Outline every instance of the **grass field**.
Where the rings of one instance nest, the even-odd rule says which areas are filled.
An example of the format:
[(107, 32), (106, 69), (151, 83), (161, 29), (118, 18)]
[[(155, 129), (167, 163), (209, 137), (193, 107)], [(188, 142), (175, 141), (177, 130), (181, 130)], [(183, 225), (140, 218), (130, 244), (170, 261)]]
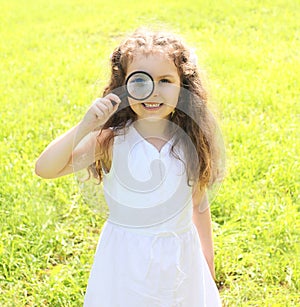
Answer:
[(103, 221), (100, 215), (94, 213), (90, 204), (84, 201), (76, 180), (71, 176), (50, 181), (39, 179), (34, 173), (35, 160), (49, 142), (78, 122), (91, 102), (102, 90), (108, 77), (108, 61), (111, 51), (127, 33), (142, 25), (171, 29), (183, 35), (196, 50), (200, 65), (207, 74), (212, 99), (218, 110), (227, 151), (227, 176), (212, 206), (214, 230), (216, 273), (224, 306), (300, 306), (300, 255), (299, 240), (300, 228), (299, 179), (300, 51), (300, 2), (294, 0), (234, 1), (140, 1), (54, 0), (0, 1), (0, 105), (1, 109), (0, 134), (1, 175), (0, 194), (0, 305), (5, 307), (40, 306), (81, 306), (95, 249)]

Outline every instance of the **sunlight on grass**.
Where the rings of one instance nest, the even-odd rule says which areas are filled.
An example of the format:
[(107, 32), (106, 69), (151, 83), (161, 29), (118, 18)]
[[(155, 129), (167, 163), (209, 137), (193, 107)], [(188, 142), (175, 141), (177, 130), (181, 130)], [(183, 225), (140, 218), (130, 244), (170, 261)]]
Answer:
[(34, 173), (34, 163), (39, 154), (51, 140), (77, 123), (93, 99), (101, 94), (109, 73), (108, 58), (113, 49), (127, 33), (142, 25), (165, 27), (183, 35), (196, 50), (200, 64), (207, 75), (212, 99), (218, 110), (227, 151), (227, 176), (212, 207), (214, 223), (216, 275), (224, 306), (296, 306), (300, 304), (299, 195), (299, 153), (300, 23), (300, 3), (296, 1), (200, 1), (170, 1), (158, 2), (114, 1), (111, 5), (104, 1), (42, 1), (12, 1), (1, 3), (0, 18), (1, 22), (0, 61), (1, 118), (0, 141), (1, 166), (0, 211), (0, 306), (81, 306), (93, 257), (103, 220), (83, 198), (75, 178), (71, 176), (50, 181), (39, 179)]

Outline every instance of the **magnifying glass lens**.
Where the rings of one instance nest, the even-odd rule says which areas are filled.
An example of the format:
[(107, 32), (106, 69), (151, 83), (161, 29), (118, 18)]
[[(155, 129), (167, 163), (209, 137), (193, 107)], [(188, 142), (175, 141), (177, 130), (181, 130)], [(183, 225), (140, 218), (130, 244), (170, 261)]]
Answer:
[(144, 100), (151, 96), (152, 93), (154, 89), (154, 85), (152, 77), (148, 74), (144, 72), (135, 72), (129, 76), (126, 82), (126, 86), (128, 95), (132, 98), (138, 100)]

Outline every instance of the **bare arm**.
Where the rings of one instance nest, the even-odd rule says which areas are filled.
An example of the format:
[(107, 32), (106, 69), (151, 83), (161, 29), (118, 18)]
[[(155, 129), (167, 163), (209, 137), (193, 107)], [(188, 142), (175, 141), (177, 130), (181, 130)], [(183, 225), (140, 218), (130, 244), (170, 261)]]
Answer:
[[(207, 197), (206, 193), (201, 193), (197, 191), (193, 195), (193, 205), (194, 203), (193, 212), (193, 222), (197, 229), (201, 243), (202, 250), (208, 264), (211, 273), (213, 278), (215, 279), (214, 256), (213, 239), (212, 230), (211, 215), (210, 211)], [(204, 211), (198, 209), (202, 207)]]
[[(103, 125), (108, 119), (118, 108), (119, 98), (113, 94), (109, 94), (104, 98), (96, 99), (85, 115), (81, 122), (59, 137), (50, 143), (37, 160), (35, 168), (36, 174), (44, 178), (54, 178), (69, 174), (73, 172), (87, 167), (94, 162), (99, 151), (97, 151), (97, 132), (93, 131), (96, 127)], [(101, 136), (103, 140), (110, 131), (105, 131)], [(118, 102), (114, 107), (112, 101)]]

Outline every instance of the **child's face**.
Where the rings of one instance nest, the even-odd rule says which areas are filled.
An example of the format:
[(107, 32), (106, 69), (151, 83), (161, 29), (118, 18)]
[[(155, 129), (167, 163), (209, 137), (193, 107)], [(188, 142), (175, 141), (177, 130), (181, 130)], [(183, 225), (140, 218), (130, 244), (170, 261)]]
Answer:
[(167, 119), (171, 113), (175, 108), (177, 104), (180, 91), (180, 78), (176, 67), (173, 61), (172, 61), (165, 55), (157, 53), (158, 54), (153, 54), (145, 55), (141, 54), (136, 56), (128, 66), (126, 77), (136, 71), (144, 71), (151, 75), (154, 81), (154, 90), (151, 96), (144, 101), (139, 101), (129, 97), (127, 98), (132, 109), (137, 115), (139, 119), (153, 118), (162, 119)]

